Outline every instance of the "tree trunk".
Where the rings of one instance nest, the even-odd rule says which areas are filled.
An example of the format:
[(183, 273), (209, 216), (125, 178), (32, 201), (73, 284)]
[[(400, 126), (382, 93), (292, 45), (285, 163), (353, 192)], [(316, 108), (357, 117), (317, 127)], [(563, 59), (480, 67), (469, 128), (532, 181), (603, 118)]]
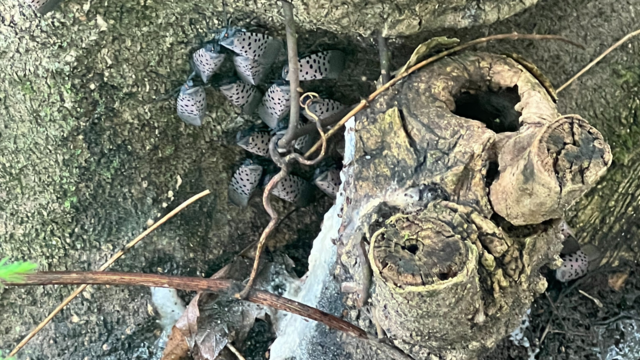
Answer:
[(346, 159), (343, 171), (346, 204), (343, 208), (340, 240), (341, 276), (353, 293), (347, 297), (347, 304), (364, 307), (389, 338), (401, 349), (416, 359), (472, 359), (489, 349), (515, 328), (535, 297), (546, 289), (547, 281), (538, 271), (543, 265), (558, 266), (562, 240), (558, 225), (565, 209), (592, 187), (611, 163), (611, 151), (598, 131), (576, 115), (560, 116), (549, 93), (529, 72), (508, 57), (481, 53), (468, 53), (445, 59), (412, 75), (381, 96), (356, 117), (355, 128), (347, 128), (347, 139), (351, 138), (355, 148), (353, 159)]

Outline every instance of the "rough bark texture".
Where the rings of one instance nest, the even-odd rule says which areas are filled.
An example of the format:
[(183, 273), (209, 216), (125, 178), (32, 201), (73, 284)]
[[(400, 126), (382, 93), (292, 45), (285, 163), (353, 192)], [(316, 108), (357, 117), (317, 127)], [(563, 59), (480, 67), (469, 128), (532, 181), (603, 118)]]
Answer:
[[(395, 215), (386, 221), (386, 225), (372, 236), (369, 255), (374, 272), (374, 292), (372, 298), (374, 316), (391, 339), (405, 352), (424, 358), (438, 350), (430, 345), (435, 343), (450, 347), (456, 353), (459, 346), (468, 346), (457, 341), (462, 337), (468, 337), (473, 330), (463, 324), (473, 325), (466, 319), (473, 319), (481, 305), (481, 295), (477, 272), (478, 260), (478, 251), (472, 241), (479, 236), (464, 215), (447, 208), (448, 203), (430, 203), (426, 209), (414, 215)], [(441, 326), (433, 327), (434, 318), (440, 319)], [(449, 304), (456, 303), (456, 311), (451, 313)]]
[[(187, 126), (175, 114), (175, 99), (154, 101), (182, 84), (189, 73), (189, 55), (199, 47), (208, 29), (225, 25), (219, 1), (204, 4), (195, 12), (193, 2), (164, 3), (117, 1), (65, 2), (54, 11), (41, 18), (21, 6), (22, 2), (0, 0), (0, 215), (0, 257), (38, 262), (41, 270), (92, 270), (100, 266), (113, 252), (145, 229), (148, 220), (156, 220), (192, 195), (208, 188), (213, 193), (182, 212), (116, 263), (114, 270), (196, 276), (209, 275), (232, 259), (234, 255), (257, 239), (268, 220), (258, 193), (244, 210), (228, 204), (227, 188), (234, 170), (247, 155), (233, 140), (236, 131), (255, 121), (240, 113), (219, 91), (207, 89), (208, 115), (200, 128)], [(126, 359), (151, 357), (155, 350), (157, 316), (147, 310), (150, 303), (149, 290), (135, 287), (92, 287), (72, 303), (20, 353), (33, 359)], [(30, 289), (0, 289), (0, 348), (6, 353), (72, 291), (73, 287), (49, 286)], [(317, 206), (296, 210), (271, 238), (271, 246), (312, 239), (331, 200), (321, 199)], [(346, 91), (356, 98), (369, 92), (368, 85), (356, 84)], [(278, 213), (286, 214), (290, 209), (282, 202), (274, 201)], [(377, 69), (377, 55), (372, 48), (369, 69)], [(283, 30), (281, 19), (274, 19), (270, 25), (276, 30)], [(312, 40), (308, 36), (299, 43), (307, 48)], [(297, 258), (303, 269), (305, 260)]]
[[(413, 0), (394, 2), (379, 0), (372, 1), (354, 0), (345, 1), (323, 0), (297, 0), (292, 2), (296, 10), (296, 21), (302, 27), (308, 30), (319, 28), (342, 34), (368, 36), (381, 29), (386, 37), (411, 35), (426, 30), (448, 28), (461, 28), (484, 24), (489, 24), (512, 15), (535, 4), (537, 0), (512, 1), (508, 0), (495, 0), (483, 1), (482, 4), (461, 0), (448, 1), (444, 2), (435, 0)], [(259, 0), (257, 2), (239, 1), (227, 2), (228, 9), (244, 13), (249, 9), (254, 10), (256, 15), (268, 20), (281, 18), (281, 12), (279, 2)]]
[[(561, 239), (557, 225), (563, 211), (602, 175), (611, 162), (611, 151), (598, 131), (576, 116), (561, 118), (547, 92), (530, 73), (508, 57), (481, 53), (468, 53), (444, 59), (414, 74), (373, 102), (369, 109), (357, 116), (355, 132), (355, 158), (345, 166), (345, 197), (340, 245), (346, 278), (371, 291), (371, 301), (365, 305), (396, 345), (417, 359), (443, 358), (470, 359), (486, 351), (513, 329), (534, 298), (546, 289), (546, 281), (538, 271), (545, 264), (556, 266), (561, 248)], [(545, 197), (544, 203), (554, 210), (527, 213), (523, 222), (512, 214), (531, 205), (517, 203), (525, 196)], [(535, 194), (528, 194), (527, 186), (558, 182), (563, 185), (564, 193), (537, 189)], [(368, 246), (368, 260), (359, 258), (357, 250), (363, 240)], [(570, 173), (585, 174), (584, 179), (564, 175), (568, 168)], [(373, 270), (373, 281), (366, 279), (369, 262)], [(583, 167), (566, 166), (567, 158)], [(507, 206), (495, 206), (495, 199), (506, 202)], [(362, 291), (351, 299), (362, 299)]]
[[(595, 185), (611, 164), (612, 158), (610, 149), (599, 132), (577, 115), (571, 115), (540, 124), (526, 124), (527, 128), (511, 139), (502, 147), (499, 158), (500, 176), (491, 186), (491, 202), (496, 212), (515, 225), (523, 225), (540, 223), (546, 220), (562, 217), (565, 210)], [(527, 121), (523, 113), (523, 124)]]
[[(581, 244), (594, 244), (606, 253), (605, 260), (616, 265), (622, 259), (634, 260), (639, 258), (640, 248), (637, 238), (639, 208), (636, 200), (639, 195), (639, 161), (636, 140), (640, 134), (639, 122), (640, 74), (639, 41), (632, 40), (610, 54), (577, 81), (559, 94), (558, 109), (565, 114), (579, 114), (602, 133), (613, 150), (613, 164), (600, 183), (568, 210), (566, 215), (568, 223), (574, 228)], [(545, 1), (519, 15), (485, 28), (487, 33), (517, 32), (522, 33), (553, 33), (579, 40), (588, 47), (586, 51), (571, 49), (562, 44), (547, 42), (527, 43), (507, 42), (488, 44), (487, 51), (498, 53), (515, 52), (537, 65), (557, 87), (574, 75), (611, 45), (628, 33), (637, 30), (639, 1), (635, 0), (623, 3), (582, 0), (571, 0), (560, 5), (556, 2)], [(476, 30), (463, 30), (447, 33), (460, 38), (473, 38), (479, 36)], [(415, 47), (422, 41), (441, 34), (437, 32), (428, 32), (412, 39), (410, 43)], [(405, 57), (410, 56), (411, 50), (406, 50)]]

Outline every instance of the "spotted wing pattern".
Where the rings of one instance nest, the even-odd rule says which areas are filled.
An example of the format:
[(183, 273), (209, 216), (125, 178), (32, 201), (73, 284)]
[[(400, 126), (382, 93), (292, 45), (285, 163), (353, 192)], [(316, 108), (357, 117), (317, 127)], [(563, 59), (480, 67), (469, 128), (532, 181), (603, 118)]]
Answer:
[(262, 167), (249, 162), (242, 165), (235, 173), (229, 186), (229, 200), (234, 204), (241, 207), (246, 207), (253, 191), (257, 188), (263, 171)]
[(203, 87), (192, 87), (185, 84), (181, 89), (177, 101), (177, 114), (182, 120), (188, 124), (196, 126), (200, 126), (206, 114), (206, 93)]
[(286, 116), (290, 109), (290, 89), (289, 85), (283, 85), (273, 84), (267, 91), (267, 92), (263, 98), (258, 110), (259, 117), (272, 129), (276, 128), (278, 122)]
[[(299, 60), (299, 80), (302, 81), (322, 79), (334, 79), (338, 78), (344, 68), (345, 62), (345, 55), (343, 52), (336, 50), (331, 50), (313, 54), (300, 59)], [(283, 78), (287, 80), (289, 71), (288, 65), (283, 68)]]

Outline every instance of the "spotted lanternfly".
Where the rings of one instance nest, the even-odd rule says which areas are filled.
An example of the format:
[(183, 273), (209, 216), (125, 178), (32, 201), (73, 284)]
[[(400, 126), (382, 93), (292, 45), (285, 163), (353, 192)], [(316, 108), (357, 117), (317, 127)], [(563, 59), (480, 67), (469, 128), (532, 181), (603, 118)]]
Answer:
[(238, 76), (244, 81), (249, 84), (256, 85), (262, 82), (264, 78), (268, 71), (268, 67), (263, 64), (258, 60), (246, 57), (240, 56), (234, 56), (233, 60)]
[(196, 126), (200, 126), (206, 114), (206, 93), (203, 87), (199, 86), (193, 86), (193, 82), (190, 80), (181, 87), (177, 102), (177, 112), (179, 117), (188, 124)]
[(283, 84), (273, 84), (267, 91), (258, 108), (258, 112), (259, 116), (270, 128), (275, 129), (278, 122), (286, 116), (290, 109), (290, 89), (289, 85)]
[(309, 183), (300, 177), (293, 175), (288, 175), (288, 176), (279, 181), (275, 188), (272, 190), (272, 194), (284, 200), (303, 207), (308, 202), (311, 195), (311, 189)]
[(561, 267), (556, 270), (556, 277), (559, 281), (563, 282), (567, 282), (581, 277), (585, 275), (588, 271), (589, 261), (587, 255), (581, 250), (575, 251), (575, 253), (568, 255), (562, 257), (563, 263)]
[(229, 187), (229, 192), (228, 194), (230, 202), (240, 207), (246, 207), (253, 192), (258, 186), (263, 170), (261, 166), (254, 164), (249, 160), (246, 160), (234, 174)]
[[(299, 80), (301, 81), (323, 79), (337, 79), (344, 68), (345, 62), (345, 55), (343, 52), (336, 50), (331, 50), (310, 55), (306, 57), (299, 59)], [(288, 80), (288, 76), (289, 70), (287, 64), (283, 70), (283, 78)]]
[(340, 175), (340, 171), (334, 167), (328, 170), (323, 171), (319, 168), (316, 172), (316, 176), (313, 182), (317, 187), (330, 197), (335, 199), (339, 189), (341, 182)]
[(242, 131), (238, 132), (236, 139), (237, 139), (237, 144), (244, 149), (254, 154), (266, 157), (269, 157), (269, 143), (272, 136), (269, 132), (265, 131), (250, 131)]
[[(321, 100), (315, 101), (308, 106), (309, 111), (315, 115), (321, 120), (327, 118), (343, 109), (345, 106), (337, 101), (329, 99), (323, 99)], [(303, 110), (303, 115), (310, 120), (314, 120)]]
[[(293, 147), (297, 150), (303, 154), (310, 149), (313, 144), (313, 140), (309, 134), (297, 138), (293, 142)], [(276, 132), (275, 136), (279, 139), (283, 138), (287, 131), (287, 123), (279, 122), (275, 130)], [(306, 125), (301, 121), (297, 125), (298, 130)]]
[[(307, 135), (302, 136), (295, 140), (293, 144), (295, 149), (296, 149), (302, 153), (304, 153), (310, 149), (311, 141), (310, 142), (310, 137), (307, 133)], [(302, 126), (297, 126), (300, 127)]]
[(219, 43), (239, 55), (253, 59), (258, 60), (263, 64), (270, 66), (276, 59), (283, 46), (280, 40), (264, 34), (249, 32), (239, 29), (232, 28), (223, 32)]
[[(304, 135), (296, 139), (293, 143), (294, 148), (303, 154), (310, 150), (314, 144), (319, 138), (318, 134), (316, 132)], [(298, 130), (307, 124), (300, 119), (297, 125)]]
[(220, 53), (217, 44), (209, 43), (202, 48), (198, 50), (193, 54), (192, 59), (194, 69), (197, 74), (200, 75), (204, 83), (207, 83), (211, 77), (221, 66), (225, 58), (225, 54)]
[(24, 0), (25, 3), (34, 9), (34, 10), (43, 15), (53, 10), (61, 1), (62, 0)]
[(234, 83), (222, 86), (219, 89), (233, 104), (241, 108), (245, 114), (252, 114), (257, 108), (261, 102), (262, 94), (256, 87), (242, 81), (238, 81)]

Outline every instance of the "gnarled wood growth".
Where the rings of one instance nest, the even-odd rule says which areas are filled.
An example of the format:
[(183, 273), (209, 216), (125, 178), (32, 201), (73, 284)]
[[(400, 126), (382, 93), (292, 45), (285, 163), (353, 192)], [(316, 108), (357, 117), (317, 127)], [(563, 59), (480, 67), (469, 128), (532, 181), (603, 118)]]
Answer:
[(491, 200), (495, 211), (515, 225), (536, 224), (550, 219), (562, 217), (564, 211), (589, 189), (604, 174), (612, 159), (610, 149), (599, 132), (577, 115), (567, 115), (554, 120), (540, 124), (535, 122), (527, 123), (521, 132), (505, 144), (499, 156), (500, 176), (491, 187)]
[(481, 53), (467, 53), (442, 60), (408, 77), (375, 100), (368, 109), (357, 116), (354, 128), (347, 128), (347, 141), (354, 138), (355, 154), (343, 168), (345, 197), (339, 246), (342, 266), (341, 276), (353, 293), (347, 296), (347, 304), (366, 307), (387, 336), (401, 349), (416, 359), (471, 359), (488, 349), (516, 327), (533, 298), (545, 290), (548, 283), (538, 270), (545, 264), (557, 267), (562, 243), (558, 225), (565, 209), (592, 186), (603, 174), (611, 162), (611, 151), (598, 131), (576, 115), (561, 117), (546, 90), (525, 69), (507, 57)]

